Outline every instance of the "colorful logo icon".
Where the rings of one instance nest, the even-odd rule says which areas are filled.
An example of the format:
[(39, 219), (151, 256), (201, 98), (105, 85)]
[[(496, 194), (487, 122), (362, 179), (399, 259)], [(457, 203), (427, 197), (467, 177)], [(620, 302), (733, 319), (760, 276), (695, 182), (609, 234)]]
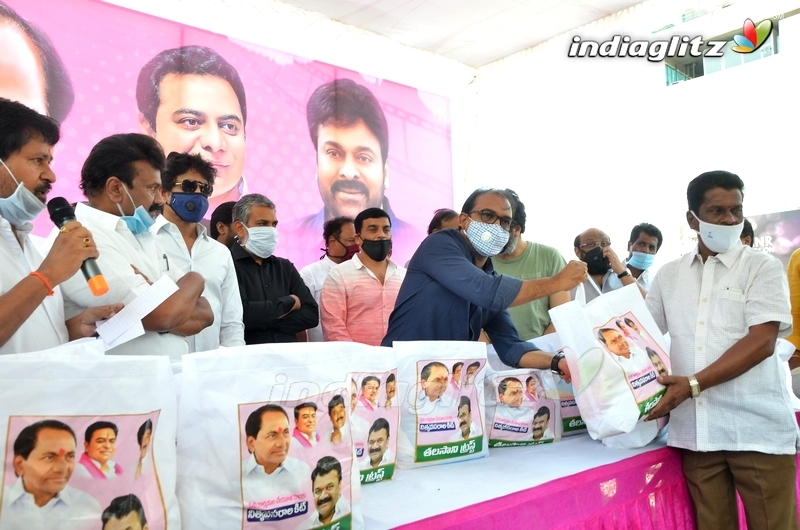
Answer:
[(733, 40), (737, 45), (730, 48), (734, 51), (740, 53), (751, 53), (757, 50), (765, 41), (772, 31), (773, 25), (772, 21), (768, 19), (763, 20), (756, 25), (749, 18), (745, 20), (743, 27), (743, 34), (734, 36)]

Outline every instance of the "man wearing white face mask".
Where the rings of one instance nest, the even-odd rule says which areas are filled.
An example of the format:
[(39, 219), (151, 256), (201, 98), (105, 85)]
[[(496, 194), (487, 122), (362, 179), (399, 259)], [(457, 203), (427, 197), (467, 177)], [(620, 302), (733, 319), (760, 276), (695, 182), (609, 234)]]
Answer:
[(109, 292), (99, 297), (93, 296), (82, 274), (77, 274), (63, 284), (67, 315), (99, 300), (105, 303), (129, 303), (163, 275), (167, 275), (177, 282), (178, 290), (141, 320), (145, 334), (109, 350), (108, 354), (167, 354), (174, 360), (180, 360), (181, 354), (189, 352), (189, 344), (185, 338), (201, 331), (213, 322), (214, 316), (207, 300), (201, 296), (204, 288), (204, 279), (196, 272), (185, 273), (165, 260), (165, 253), (148, 229), (154, 222), (148, 211), (153, 204), (163, 204), (160, 175), (165, 166), (165, 156), (159, 144), (152, 138), (139, 134), (117, 134), (103, 139), (94, 146), (81, 170), (81, 187), (89, 203), (79, 203), (75, 210), (75, 217), (93, 232), (100, 254), (97, 262), (109, 285)]
[(538, 350), (534, 344), (521, 340), (506, 309), (573, 288), (586, 278), (586, 263), (572, 261), (554, 277), (524, 280), (496, 274), (490, 257), (498, 255), (508, 242), (513, 213), (510, 203), (500, 189), (481, 188), (475, 191), (466, 199), (459, 217), (459, 230), (443, 230), (432, 234), (425, 239), (411, 260), (381, 345), (390, 347), (394, 341), (423, 340), (478, 340), (481, 330), (485, 330), (502, 361), (509, 366), (545, 369), (550, 368), (569, 380), (569, 371), (562, 355), (553, 356)]
[(702, 174), (690, 182), (687, 192), (689, 211), (685, 214), (690, 227), (700, 233), (696, 250), (660, 268), (645, 302), (662, 332), (670, 332), (672, 374), (657, 378), (668, 390), (646, 419), (652, 420), (670, 413), (669, 445), (682, 449), (683, 471), (693, 500), (698, 528), (737, 528), (736, 491), (744, 504), (748, 528), (798, 529), (796, 493), (796, 445), (800, 436), (785, 381), (784, 369), (775, 351), (777, 337), (787, 335), (791, 326), (788, 284), (781, 263), (770, 255), (742, 245), (740, 239), (743, 223), (743, 181), (736, 175), (722, 170)]
[(242, 197), (235, 205), (233, 211), (233, 229), (236, 234), (237, 241), (231, 250), (237, 275), (242, 302), (246, 344), (297, 342), (297, 333), (315, 327), (319, 322), (318, 306), (297, 270), (291, 262), (273, 255), (278, 242), (276, 205), (266, 197), (259, 194), (249, 194)]
[(85, 259), (98, 257), (98, 252), (92, 234), (77, 221), (66, 223), (64, 231), (58, 234), (48, 255), (43, 259), (28, 237), (33, 228), (31, 223), (45, 207), (44, 201), (56, 177), (51, 168), (52, 149), (59, 139), (59, 128), (56, 122), (19, 103), (0, 98), (0, 264), (0, 323), (0, 354), (29, 352), (54, 347), (73, 339), (91, 335), (98, 320), (108, 318), (121, 309), (121, 305), (91, 307), (65, 323), (64, 303), (59, 285), (77, 272)]
[(640, 223), (632, 229), (628, 244), (629, 256), (622, 264), (630, 273), (637, 283), (640, 288), (647, 292), (650, 288), (652, 280), (649, 270), (663, 241), (663, 236), (660, 230), (652, 224), (646, 223)]

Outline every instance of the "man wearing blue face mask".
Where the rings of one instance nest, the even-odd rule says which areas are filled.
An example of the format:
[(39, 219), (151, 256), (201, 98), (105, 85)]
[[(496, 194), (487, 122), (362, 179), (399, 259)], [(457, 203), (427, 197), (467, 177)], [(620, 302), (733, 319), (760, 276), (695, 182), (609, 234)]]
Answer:
[(670, 359), (673, 375), (659, 376), (657, 381), (667, 387), (665, 394), (646, 420), (651, 420), (670, 414), (669, 445), (681, 449), (684, 475), (694, 504), (697, 528), (738, 528), (736, 492), (742, 499), (749, 528), (798, 529), (796, 486), (796, 449), (800, 434), (785, 382), (784, 370), (774, 346), (778, 337), (787, 335), (792, 326), (787, 279), (781, 263), (772, 256), (743, 245), (740, 240), (743, 223), (743, 182), (737, 175), (724, 171), (712, 171), (697, 177), (688, 184), (686, 221), (700, 235), (696, 249), (660, 269), (645, 301), (661, 331), (671, 333)]
[(60, 284), (74, 275), (86, 258), (97, 258), (98, 252), (92, 234), (77, 221), (69, 222), (57, 236), (48, 255), (43, 259), (29, 238), (33, 221), (45, 207), (45, 200), (56, 177), (50, 166), (52, 162), (52, 150), (60, 137), (58, 123), (19, 103), (0, 98), (0, 261), (3, 265), (0, 271), (0, 323), (0, 354), (29, 352), (54, 347), (73, 339), (91, 335), (98, 320), (110, 317), (122, 308), (117, 304), (90, 308), (66, 322)]
[(75, 217), (92, 230), (100, 253), (97, 262), (109, 285), (109, 292), (99, 297), (92, 296), (81, 273), (74, 276), (63, 286), (67, 315), (97, 301), (129, 303), (163, 275), (167, 275), (177, 282), (178, 290), (142, 319), (145, 334), (110, 350), (109, 354), (165, 354), (176, 360), (189, 351), (189, 344), (185, 337), (193, 335), (212, 324), (214, 316), (207, 300), (202, 297), (204, 279), (196, 272), (183, 272), (178, 266), (166, 264), (165, 253), (149, 229), (154, 223), (148, 212), (153, 204), (164, 204), (161, 189), (161, 172), (166, 164), (163, 150), (153, 138), (139, 134), (117, 134), (101, 140), (91, 151), (81, 170), (81, 187), (89, 203), (77, 204)]
[(629, 256), (622, 264), (628, 270), (639, 286), (646, 293), (650, 288), (652, 280), (649, 270), (663, 241), (663, 236), (660, 230), (652, 224), (646, 223), (640, 223), (632, 229), (628, 244)]
[(275, 204), (266, 197), (259, 194), (249, 194), (242, 197), (235, 205), (233, 211), (233, 227), (237, 240), (231, 251), (237, 276), (242, 303), (245, 338), (246, 344), (297, 342), (297, 334), (315, 326), (319, 323), (318, 306), (299, 273), (290, 261), (273, 255), (278, 242), (278, 222)]
[(426, 238), (412, 258), (389, 320), (388, 330), (382, 341), (382, 346), (392, 346), (393, 341), (432, 340), (478, 340), (482, 328), (486, 332), (504, 364), (515, 367), (551, 369), (569, 380), (569, 372), (562, 354), (554, 356), (541, 351), (532, 343), (521, 340), (506, 308), (575, 288), (585, 277), (587, 270), (586, 263), (572, 261), (554, 277), (524, 280), (496, 274), (491, 259), (502, 251), (509, 239), (513, 213), (510, 202), (500, 189), (483, 188), (475, 191), (466, 199), (459, 217), (459, 231), (449, 229), (436, 232)]
[(208, 301), (215, 316), (214, 323), (197, 334), (188, 338), (193, 351), (206, 351), (216, 349), (221, 345), (227, 347), (244, 345), (244, 327), (242, 323), (242, 305), (231, 254), (226, 246), (209, 237), (204, 226), (200, 222), (207, 211), (216, 173), (214, 166), (199, 155), (173, 152), (167, 158), (166, 167), (161, 176), (164, 199), (163, 214), (157, 218), (150, 229), (165, 252), (163, 266), (199, 272), (205, 280), (203, 295)]

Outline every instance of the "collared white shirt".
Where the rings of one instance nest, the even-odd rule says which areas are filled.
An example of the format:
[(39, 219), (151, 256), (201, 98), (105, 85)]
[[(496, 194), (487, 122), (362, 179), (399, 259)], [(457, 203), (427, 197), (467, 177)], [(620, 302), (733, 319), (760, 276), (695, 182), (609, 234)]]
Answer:
[[(350, 504), (341, 493), (339, 498), (336, 502), (331, 522), (337, 521), (350, 513)], [(310, 530), (326, 526), (321, 522), (319, 513), (316, 509), (311, 516), (299, 526), (298, 525), (297, 530)]]
[(529, 429), (531, 425), (535, 411), (533, 407), (528, 406), (512, 407), (502, 403), (498, 403), (495, 410), (494, 421), (500, 421), (505, 420), (522, 423)]
[[(733, 250), (709, 257), (704, 264), (697, 249), (662, 267), (656, 276), (646, 299), (647, 306), (662, 332), (669, 332), (671, 339), (670, 356), (673, 375), (689, 376), (697, 373), (717, 360), (732, 346), (747, 334), (750, 326), (774, 321), (779, 322), (780, 336), (785, 336), (791, 328), (788, 285), (781, 263), (768, 254), (738, 244)], [(737, 378), (704, 390), (697, 399), (687, 399), (671, 412), (668, 445), (697, 451), (755, 451), (771, 454), (795, 454), (798, 437), (798, 428), (784, 380), (784, 372), (776, 352)]]
[(629, 340), (630, 357), (626, 358), (612, 353), (610, 354), (623, 369), (629, 378), (637, 374), (645, 375), (641, 372), (656, 371), (646, 352), (640, 348), (632, 345)]
[[(91, 461), (95, 466), (107, 479), (116, 479), (118, 476), (115, 469), (117, 464), (114, 460), (110, 459), (107, 462), (107, 467), (108, 471), (102, 471), (102, 464), (98, 461), (91, 458), (87, 455), (87, 459)], [(76, 465), (73, 472), (73, 476), (79, 476), (83, 478), (93, 478), (93, 476), (87, 468), (85, 462), (79, 461)]]
[(95, 530), (99, 529), (102, 510), (98, 501), (88, 494), (82, 491), (66, 485), (57, 495), (42, 507), (35, 505), (33, 494), (25, 492), (21, 476), (11, 485), (6, 487), (4, 491), (2, 510), (0, 510), (0, 530), (34, 530), (38, 529), (57, 530)]
[[(612, 269), (609, 269), (603, 277), (601, 286), (597, 286), (597, 284), (591, 276), (589, 276), (584, 280), (582, 284), (584, 288), (586, 302), (588, 303), (601, 295), (623, 287), (622, 281)], [(573, 289), (572, 299), (575, 299), (574, 291)]]
[(534, 440), (533, 437), (533, 432), (531, 428), (530, 436), (526, 438), (526, 441), (545, 441), (554, 439), (554, 435), (551, 430), (548, 426), (543, 433), (542, 437), (538, 440)]
[(399, 290), (407, 270), (389, 260), (383, 284), (370, 269), (363, 265), (357, 253), (351, 260), (342, 263), (331, 269), (325, 282), (320, 297), (320, 317), (324, 339), (328, 341), (349, 341), (379, 346), (388, 329), (389, 318), (394, 308)]
[[(283, 497), (310, 491), (311, 475), (311, 470), (306, 463), (298, 459), (287, 456), (280, 466), (270, 474), (266, 473), (263, 466), (257, 463), (255, 455), (251, 454), (249, 458), (242, 463), (242, 481), (244, 506), (249, 508), (251, 503), (260, 503), (274, 499), (279, 496)], [(269, 506), (265, 505), (263, 507), (280, 507), (280, 503)], [(309, 498), (309, 503), (313, 502), (313, 499)]]
[(242, 303), (235, 270), (230, 250), (224, 245), (209, 237), (204, 226), (196, 222), (197, 236), (190, 253), (178, 227), (160, 215), (150, 229), (167, 255), (167, 266), (171, 267), (176, 266), (184, 272), (196, 271), (205, 279), (205, 287), (202, 296), (207, 299), (214, 315), (214, 322), (199, 333), (187, 338), (193, 351), (207, 351), (216, 349), (221, 345), (226, 347), (245, 346)]
[(459, 426), (455, 434), (448, 439), (449, 442), (457, 442), (462, 441), (479, 436), (481, 433), (478, 429), (477, 425), (473, 422), (471, 422), (470, 425), (468, 437), (465, 439), (461, 430)]
[[(166, 268), (165, 253), (150, 232), (134, 235), (120, 216), (109, 214), (83, 203), (78, 203), (75, 212), (77, 220), (90, 230), (99, 252), (97, 263), (109, 286), (109, 291), (101, 296), (94, 296), (88, 287), (83, 275), (80, 271), (61, 285), (65, 301), (65, 312), (68, 319), (89, 307), (116, 303), (129, 303), (150, 286), (144, 278), (134, 272), (133, 265), (153, 283), (165, 274), (177, 281), (185, 273), (177, 267)], [(109, 350), (106, 354), (159, 354), (166, 355), (179, 362), (183, 353), (189, 353), (189, 343), (184, 337), (169, 333), (147, 332), (143, 335)]]
[(349, 434), (349, 428), (346, 422), (345, 425), (340, 429), (341, 437), (341, 442), (334, 442), (330, 440), (334, 432), (334, 428), (332, 427), (326, 431), (325, 435), (322, 439), (330, 443), (347, 443), (350, 437)]
[(457, 418), (457, 401), (449, 394), (445, 393), (441, 396), (433, 401), (430, 400), (423, 390), (418, 395), (417, 399), (410, 411), (420, 417), (430, 417), (432, 416)]
[(359, 470), (365, 470), (375, 468), (395, 463), (395, 457), (391, 449), (387, 447), (387, 448), (378, 464), (374, 466), (372, 464), (367, 450), (366, 458), (359, 462)]
[[(300, 275), (306, 285), (313, 296), (318, 306), (320, 306), (320, 295), (324, 283), (330, 270), (338, 264), (333, 261), (326, 254), (321, 260), (307, 265), (300, 270)], [(321, 322), (316, 327), (308, 329), (308, 334), (309, 342), (323, 342), (323, 332)]]
[(628, 265), (627, 259), (622, 262), (623, 266), (631, 272), (631, 275), (640, 287), (641, 286), (645, 291), (649, 291), (652, 284), (652, 280), (651, 275), (648, 269), (643, 270), (638, 278), (634, 277)]
[[(66, 343), (69, 339), (65, 323), (64, 304), (60, 287), (55, 286), (53, 296), (46, 296), (43, 301), (4, 344), (0, 346), (0, 354), (22, 353), (47, 349)], [(0, 217), (0, 282), (0, 294), (6, 293), (40, 266), (43, 259), (30, 238), (30, 233), (33, 229), (33, 223), (27, 223), (18, 229), (15, 235), (9, 222), (5, 218)]]

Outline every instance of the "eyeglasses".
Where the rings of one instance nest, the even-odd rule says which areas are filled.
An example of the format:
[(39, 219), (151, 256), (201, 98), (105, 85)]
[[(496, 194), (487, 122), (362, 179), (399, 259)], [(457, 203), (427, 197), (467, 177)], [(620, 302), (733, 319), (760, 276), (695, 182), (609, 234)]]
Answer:
[(580, 245), (579, 244), (579, 248), (589, 250), (599, 247), (604, 248), (608, 247), (611, 245), (610, 241), (589, 241), (585, 243)]
[(200, 193), (209, 198), (213, 191), (213, 187), (206, 183), (200, 181), (194, 180), (185, 179), (180, 182), (176, 182), (173, 186), (181, 186), (182, 191), (186, 193), (195, 193), (199, 186)]
[(495, 224), (499, 218), (500, 227), (509, 232), (514, 223), (512, 217), (500, 217), (493, 211), (489, 209), (482, 209), (480, 210), (474, 210), (468, 213), (471, 215), (476, 212), (480, 214), (482, 222), (489, 224)]

